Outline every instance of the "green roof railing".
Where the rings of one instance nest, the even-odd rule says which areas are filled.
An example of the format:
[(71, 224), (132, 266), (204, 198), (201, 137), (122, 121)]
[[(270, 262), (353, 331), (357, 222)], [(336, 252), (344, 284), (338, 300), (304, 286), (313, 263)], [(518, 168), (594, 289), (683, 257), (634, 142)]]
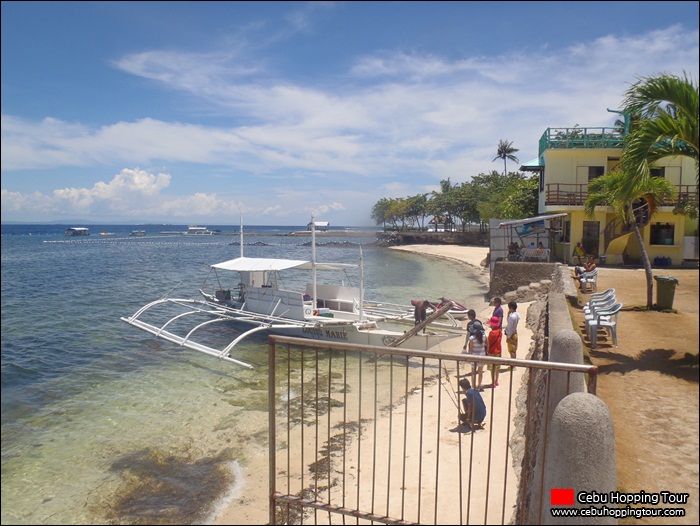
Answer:
[(614, 148), (618, 149), (623, 148), (624, 142), (624, 136), (622, 128), (606, 128), (602, 127), (588, 128), (575, 127), (571, 128), (549, 128), (544, 132), (539, 141), (539, 155), (541, 156), (546, 149), (566, 149), (583, 148), (588, 149), (597, 148)]

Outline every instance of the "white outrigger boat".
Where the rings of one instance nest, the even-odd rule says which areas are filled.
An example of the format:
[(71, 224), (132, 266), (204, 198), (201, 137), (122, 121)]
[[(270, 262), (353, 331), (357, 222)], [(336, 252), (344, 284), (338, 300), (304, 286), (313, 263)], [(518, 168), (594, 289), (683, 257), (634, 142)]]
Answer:
[[(437, 318), (444, 316), (453, 305), (449, 302), (428, 317), (425, 321), (414, 325), (414, 311), (399, 305), (364, 301), (362, 266), (360, 263), (360, 287), (318, 284), (316, 278), (317, 271), (342, 271), (359, 266), (339, 263), (317, 263), (315, 255), (315, 230), (312, 225), (312, 260), (252, 258), (243, 257), (243, 230), (241, 225), (241, 254), (238, 258), (211, 265), (218, 287), (210, 293), (200, 289), (202, 299), (163, 298), (149, 303), (132, 315), (121, 320), (173, 343), (247, 367), (252, 368), (250, 364), (232, 358), (230, 354), (234, 347), (246, 337), (261, 331), (318, 340), (385, 347), (398, 347), (419, 350), (427, 350), (449, 339), (464, 336), (465, 330), (448, 314), (448, 322), (436, 322)], [(195, 332), (214, 323), (227, 321), (252, 326), (220, 349), (196, 341), (192, 338)], [(286, 290), (280, 287), (279, 277), (281, 272), (289, 270), (311, 270), (311, 280), (303, 290)], [(141, 317), (154, 309), (165, 306), (180, 310), (161, 325), (144, 321)], [(220, 273), (233, 272), (240, 279), (234, 286), (226, 288), (221, 285)], [(194, 319), (201, 316), (207, 318), (187, 329), (176, 332), (173, 328), (185, 319)], [(413, 325), (407, 332), (379, 326), (402, 324)]]

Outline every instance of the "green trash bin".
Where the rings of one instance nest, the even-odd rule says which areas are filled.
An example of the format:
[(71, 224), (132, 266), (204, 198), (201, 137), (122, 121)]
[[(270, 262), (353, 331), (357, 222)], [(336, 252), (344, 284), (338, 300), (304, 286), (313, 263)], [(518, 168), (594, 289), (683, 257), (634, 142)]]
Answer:
[(668, 310), (673, 308), (673, 304), (675, 291), (678, 281), (674, 276), (654, 276), (654, 278), (657, 282), (657, 307), (661, 310)]

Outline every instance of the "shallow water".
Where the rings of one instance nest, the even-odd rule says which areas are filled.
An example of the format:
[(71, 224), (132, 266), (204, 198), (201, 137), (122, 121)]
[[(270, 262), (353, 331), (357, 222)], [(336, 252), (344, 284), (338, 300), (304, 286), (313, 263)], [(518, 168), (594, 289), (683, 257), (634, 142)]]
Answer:
[[(161, 296), (194, 297), (209, 273), (210, 264), (239, 256), (238, 236), (158, 236), (157, 230), (183, 230), (187, 227), (153, 227), (146, 237), (129, 237), (132, 226), (91, 226), (91, 233), (108, 230), (116, 235), (64, 238), (65, 225), (3, 225), (2, 238), (2, 522), (18, 524), (55, 523), (199, 523), (209, 521), (221, 500), (236, 494), (238, 481), (267, 439), (267, 346), (265, 336), (254, 337), (238, 345), (233, 356), (256, 366), (252, 371), (156, 339), (118, 319)], [(468, 269), (455, 263), (366, 246), (363, 250), (366, 297), (410, 305), (410, 299), (448, 296), (468, 306), (482, 302), (485, 289)], [(273, 235), (305, 227), (255, 227), (256, 235), (245, 238), (244, 249), (246, 256), (310, 259), (307, 237)], [(373, 239), (341, 236), (319, 238), (318, 261), (359, 262), (359, 246)], [(225, 343), (235, 336), (234, 328), (218, 326), (215, 336)], [(236, 228), (209, 226), (233, 232)]]

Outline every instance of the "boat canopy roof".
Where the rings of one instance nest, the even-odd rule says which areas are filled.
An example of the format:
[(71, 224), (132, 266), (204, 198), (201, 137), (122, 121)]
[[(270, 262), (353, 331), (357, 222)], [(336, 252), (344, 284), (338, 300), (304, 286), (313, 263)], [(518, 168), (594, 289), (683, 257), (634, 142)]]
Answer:
[[(212, 268), (217, 269), (242, 272), (251, 271), (279, 271), (289, 269), (313, 269), (313, 261), (281, 259), (240, 257), (238, 258), (211, 265)], [(358, 267), (353, 264), (333, 263), (321, 263), (317, 262), (314, 267), (318, 270), (341, 270)]]

